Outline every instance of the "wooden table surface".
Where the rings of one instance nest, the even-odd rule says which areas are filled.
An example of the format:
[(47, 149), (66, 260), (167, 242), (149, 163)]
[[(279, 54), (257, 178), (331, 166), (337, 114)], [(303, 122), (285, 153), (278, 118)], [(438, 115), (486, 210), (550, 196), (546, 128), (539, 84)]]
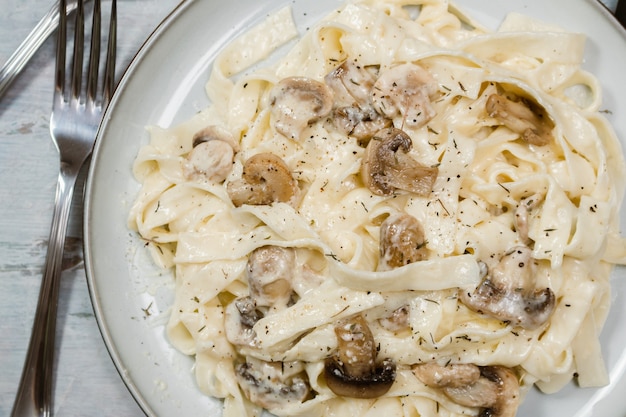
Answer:
[[(52, 213), (58, 168), (58, 154), (49, 136), (48, 126), (51, 107), (54, 61), (54, 41), (49, 38), (5, 96), (0, 99), (0, 417), (9, 415), (20, 378), (38, 295)], [(54, 397), (54, 414), (60, 416), (139, 416), (143, 414), (125, 387), (110, 358), (100, 335), (88, 293), (82, 259), (82, 216), (81, 193), (77, 191), (72, 209), (64, 271), (60, 292)], [(118, 0), (119, 33), (118, 72), (127, 66), (142, 43), (163, 18), (175, 7), (179, 0)], [(52, 0), (3, 0), (0, 15), (0, 64), (4, 63), (52, 4)], [(606, 0), (606, 5), (614, 10), (617, 0)], [(84, 181), (84, 173), (78, 185), (80, 190)]]
[[(41, 48), (4, 97), (0, 98), (0, 416), (8, 416), (12, 408), (28, 343), (38, 296), (52, 214), (59, 163), (57, 152), (49, 136), (49, 119), (52, 101), (55, 46), (53, 35)], [(109, 356), (98, 329), (88, 292), (82, 260), (82, 218), (81, 191), (85, 176), (84, 172), (79, 182), (72, 209), (64, 271), (61, 284), (58, 320), (54, 398), (54, 416), (139, 416), (143, 415), (124, 385)], [(118, 0), (118, 75), (122, 73), (144, 41), (168, 13), (178, 4), (179, 0)], [(54, 0), (2, 0), (0, 15), (0, 64), (4, 63), (45, 13), (52, 7)], [(108, 10), (108, 2), (104, 1), (103, 8)]]

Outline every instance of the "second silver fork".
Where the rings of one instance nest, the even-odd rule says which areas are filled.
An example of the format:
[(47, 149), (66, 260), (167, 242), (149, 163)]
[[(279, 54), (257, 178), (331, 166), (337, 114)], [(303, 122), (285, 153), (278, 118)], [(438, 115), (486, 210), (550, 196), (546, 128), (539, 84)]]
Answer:
[[(59, 5), (59, 23), (53, 104), (50, 126), (51, 136), (60, 154), (60, 165), (51, 231), (36, 313), (26, 358), (11, 417), (52, 416), (52, 396), (57, 310), (63, 252), (73, 192), (80, 170), (91, 153), (95, 141), (97, 130), (114, 88), (116, 37), (117, 26), (116, 17), (116, 0), (112, 0), (105, 68), (102, 79), (99, 83), (101, 23), (101, 0), (94, 0), (93, 14), (86, 82), (83, 81), (84, 21), (84, 1), (80, 0), (76, 12), (73, 55), (69, 83), (66, 83), (66, 47), (67, 39), (66, 0), (60, 0)], [(102, 83), (101, 94), (97, 91)]]

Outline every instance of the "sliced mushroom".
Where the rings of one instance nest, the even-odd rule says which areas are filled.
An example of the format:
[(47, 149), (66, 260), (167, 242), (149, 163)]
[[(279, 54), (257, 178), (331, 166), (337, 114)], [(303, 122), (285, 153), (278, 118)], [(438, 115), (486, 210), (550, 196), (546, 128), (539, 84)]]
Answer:
[(386, 359), (379, 363), (376, 362), (377, 348), (371, 330), (363, 317), (359, 315), (339, 322), (335, 328), (338, 345), (336, 354), (326, 359), (324, 374), (328, 387), (338, 396), (358, 398), (375, 398), (384, 395), (390, 388), (395, 380), (396, 368), (393, 361)]
[(238, 365), (235, 371), (238, 382), (247, 398), (253, 403), (269, 410), (278, 408), (290, 403), (300, 403), (306, 400), (312, 393), (305, 373), (301, 364), (297, 362), (268, 362), (248, 357), (246, 362)]
[(237, 143), (229, 132), (216, 126), (210, 126), (201, 130), (194, 135), (192, 144), (193, 148), (187, 155), (186, 162), (183, 166), (183, 172), (186, 178), (200, 180), (206, 180), (217, 183), (224, 181), (232, 169), (234, 153), (239, 149)]
[(410, 329), (409, 325), (409, 321), (410, 311), (409, 306), (405, 305), (394, 310), (390, 316), (379, 319), (380, 325), (387, 330), (393, 332), (398, 332)]
[(392, 121), (376, 112), (373, 107), (366, 105), (360, 106), (354, 105), (335, 108), (331, 114), (333, 123), (335, 128), (347, 135), (356, 138), (361, 146), (366, 146), (373, 135), (380, 130), (385, 128), (391, 126)]
[(346, 61), (327, 75), (324, 80), (334, 93), (334, 102), (340, 106), (356, 104), (360, 106), (369, 104), (371, 91), (376, 80), (378, 67), (364, 67), (352, 61)]
[(489, 115), (520, 136), (523, 140), (532, 145), (543, 146), (551, 142), (553, 138), (552, 131), (554, 127), (553, 123), (546, 114), (545, 110), (537, 104), (529, 100), (516, 97), (511, 99), (499, 94), (491, 94), (488, 98), (486, 104), (486, 110)]
[(438, 167), (426, 167), (411, 157), (408, 153), (412, 147), (412, 140), (404, 131), (394, 128), (388, 128), (380, 131), (372, 138), (367, 146), (362, 159), (361, 168), (361, 176), (366, 186), (374, 193), (380, 195), (388, 195), (400, 190), (411, 192), (421, 196), (426, 196), (431, 192), (438, 173)]
[(380, 226), (380, 235), (379, 242), (380, 253), (379, 270), (385, 270), (400, 267), (408, 264), (426, 259), (428, 255), (424, 231), (419, 221), (414, 217), (405, 213), (396, 213), (386, 218)]
[(543, 195), (539, 194), (535, 194), (521, 200), (515, 212), (515, 227), (521, 241), (522, 242), (527, 245), (531, 243), (528, 233), (529, 233), (528, 217), (531, 210), (537, 207), (543, 200)]
[(480, 377), (480, 370), (478, 366), (471, 364), (450, 364), (443, 366), (433, 362), (418, 364), (413, 367), (413, 373), (426, 385), (430, 387), (437, 388), (450, 387), (454, 388), (464, 386), (475, 383)]
[(511, 369), (501, 366), (478, 366), (470, 364), (460, 364), (443, 366), (433, 363), (416, 365), (413, 369), (414, 374), (427, 386), (440, 389), (451, 399), (458, 404), (469, 407), (481, 407), (479, 417), (515, 417), (520, 401), (519, 383), (515, 374)]
[(260, 153), (251, 157), (245, 162), (241, 179), (232, 182), (228, 184), (227, 189), (229, 195), (234, 205), (238, 207), (244, 204), (255, 205), (266, 205), (276, 202), (283, 202), (292, 203), (299, 190), (297, 182), (292, 176), (291, 172), (285, 162), (279, 157), (271, 153)]
[(287, 306), (291, 299), (292, 295), (292, 278), (296, 266), (295, 253), (293, 249), (274, 246), (265, 246), (256, 249), (250, 254), (247, 264), (247, 274), (251, 297), (255, 300), (257, 306), (261, 306), (270, 307), (274, 309), (281, 309)]
[(487, 275), (474, 292), (461, 291), (460, 300), (470, 309), (482, 314), (486, 314), (503, 321), (529, 329), (534, 329), (544, 324), (550, 318), (555, 306), (555, 296), (550, 288), (536, 289), (534, 275), (534, 263), (530, 248), (520, 246), (515, 248), (501, 258), (500, 262)]
[(252, 298), (248, 296), (235, 299), (226, 306), (225, 313), (225, 326), (226, 336), (230, 343), (234, 345), (257, 347), (256, 334), (253, 328), (256, 322), (264, 316), (262, 312), (257, 309), (257, 305)]
[(347, 135), (357, 138), (364, 147), (369, 140), (378, 130), (391, 126), (391, 120), (376, 111), (371, 102), (371, 92), (377, 77), (377, 67), (362, 67), (351, 61), (346, 61), (325, 77), (326, 84), (332, 89), (334, 97), (334, 108), (330, 117), (333, 124), (337, 129)]
[(287, 137), (296, 140), (300, 138), (302, 132), (307, 125), (325, 116), (331, 111), (333, 102), (332, 91), (325, 84), (306, 77), (290, 77), (282, 80), (274, 86), (270, 93), (271, 113), (274, 119), (274, 126), (277, 131)]
[(438, 90), (437, 81), (423, 67), (410, 63), (406, 63), (391, 68), (381, 73), (372, 90), (372, 101), (377, 111), (389, 118), (402, 117), (402, 124), (417, 128), (424, 125), (433, 118), (436, 113), (431, 102)]
[(447, 395), (461, 405), (483, 407), (478, 417), (515, 417), (520, 401), (519, 383), (516, 375), (511, 369), (501, 366), (486, 366), (480, 368), (481, 377), (475, 384), (462, 388), (450, 388), (445, 391)]

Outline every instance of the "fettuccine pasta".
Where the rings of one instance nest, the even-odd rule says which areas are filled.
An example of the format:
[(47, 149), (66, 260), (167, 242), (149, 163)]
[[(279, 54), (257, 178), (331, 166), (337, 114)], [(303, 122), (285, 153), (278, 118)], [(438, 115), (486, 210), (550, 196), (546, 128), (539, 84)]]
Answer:
[[(574, 378), (581, 387), (601, 386), (609, 382), (598, 339), (610, 305), (610, 269), (626, 259), (618, 222), (626, 175), (620, 144), (601, 112), (601, 88), (596, 78), (582, 69), (585, 38), (513, 13), (492, 33), (443, 0), (350, 0), (299, 38), (288, 8), (282, 9), (226, 48), (215, 61), (206, 89), (212, 105), (176, 127), (149, 127), (150, 139), (137, 156), (133, 172), (142, 186), (129, 217), (129, 224), (147, 243), (158, 265), (175, 270), (175, 295), (166, 335), (177, 350), (195, 357), (195, 375), (201, 392), (224, 399), (224, 416), (257, 415), (263, 408), (279, 416), (449, 416), (472, 415), (513, 416), (527, 391), (533, 386), (552, 394)], [(291, 41), (290, 51), (268, 64), (267, 56)]]

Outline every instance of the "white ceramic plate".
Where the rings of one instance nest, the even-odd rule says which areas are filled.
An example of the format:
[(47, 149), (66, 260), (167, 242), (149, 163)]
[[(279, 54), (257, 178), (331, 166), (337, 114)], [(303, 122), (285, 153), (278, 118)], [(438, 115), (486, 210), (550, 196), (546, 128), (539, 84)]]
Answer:
[[(162, 416), (221, 416), (221, 402), (202, 395), (195, 386), (192, 371), (193, 361), (173, 350), (163, 336), (168, 307), (173, 299), (168, 277), (152, 267), (141, 242), (126, 226), (127, 213), (139, 187), (131, 174), (131, 166), (140, 146), (148, 140), (145, 125), (168, 126), (183, 120), (208, 104), (203, 91), (212, 60), (225, 44), (285, 4), (291, 4), (298, 27), (303, 31), (340, 4), (340, 0), (241, 0), (227, 2), (206, 0), (186, 1), (166, 19), (140, 51), (121, 82), (100, 131), (87, 184), (85, 234), (87, 275), (96, 315), (106, 344), (125, 383), (147, 415)], [(507, 11), (518, 11), (589, 35), (585, 66), (600, 78), (605, 91), (604, 106), (620, 137), (626, 137), (626, 34), (605, 9), (594, 0), (461, 0), (456, 3), (494, 30)], [(602, 336), (603, 350), (612, 381), (610, 386), (600, 389), (581, 389), (572, 385), (549, 397), (533, 390), (519, 411), (518, 416), (626, 416), (626, 330), (626, 269), (618, 268), (613, 275), (614, 304)], [(626, 224), (625, 216), (622, 210), (622, 223)]]

